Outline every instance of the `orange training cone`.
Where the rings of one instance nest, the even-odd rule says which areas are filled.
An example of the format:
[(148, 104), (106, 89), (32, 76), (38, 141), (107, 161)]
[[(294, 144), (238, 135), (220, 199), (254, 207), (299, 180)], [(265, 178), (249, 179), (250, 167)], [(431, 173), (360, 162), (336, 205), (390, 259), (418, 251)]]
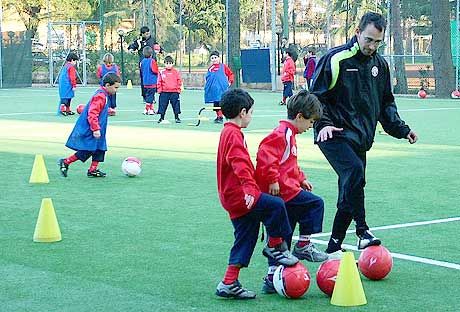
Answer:
[(56, 242), (62, 239), (60, 230), (51, 198), (43, 198), (36, 225), (33, 240), (36, 242)]
[(358, 306), (367, 304), (367, 302), (355, 260), (352, 252), (345, 252), (341, 261), (338, 272), (334, 289), (331, 300), (331, 305), (342, 306)]
[(29, 183), (49, 183), (49, 180), (45, 163), (43, 155), (40, 155), (40, 154), (35, 156), (35, 158), (32, 170), (29, 181)]

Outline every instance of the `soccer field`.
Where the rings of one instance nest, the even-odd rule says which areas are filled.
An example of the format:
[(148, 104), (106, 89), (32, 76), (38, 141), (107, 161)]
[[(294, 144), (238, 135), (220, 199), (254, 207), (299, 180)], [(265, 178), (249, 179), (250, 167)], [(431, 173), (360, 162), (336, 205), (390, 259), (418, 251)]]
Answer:
[[(195, 122), (197, 113), (202, 106), (203, 91), (185, 90), (181, 98), (183, 124), (157, 125), (158, 116), (145, 116), (139, 90), (122, 88), (117, 96), (118, 115), (109, 118), (106, 161), (99, 166), (108, 176), (104, 179), (88, 179), (85, 174), (90, 163), (71, 165), (68, 178), (61, 178), (56, 161), (73, 153), (64, 144), (78, 116), (56, 116), (57, 88), (0, 90), (0, 171), (0, 311), (315, 311), (344, 310), (330, 304), (330, 299), (316, 286), (315, 275), (319, 264), (304, 262), (313, 277), (309, 291), (300, 300), (289, 300), (276, 295), (264, 295), (260, 290), (267, 262), (261, 253), (263, 243), (258, 243), (250, 267), (241, 271), (240, 280), (244, 286), (257, 292), (257, 299), (248, 301), (222, 300), (214, 296), (215, 288), (224, 273), (233, 239), (233, 229), (226, 213), (220, 205), (216, 188), (215, 159), (221, 125), (212, 124), (213, 112), (205, 112), (211, 122), (204, 122), (198, 127), (187, 126), (187, 122)], [(399, 115), (419, 134), (419, 142), (413, 145), (386, 135), (377, 135), (373, 149), (368, 154), (366, 198), (368, 224), (393, 254), (394, 266), (389, 276), (380, 282), (361, 277), (368, 305), (347, 309), (353, 311), (459, 311), (460, 241), (457, 237), (460, 229), (459, 191), (460, 151), (458, 128), (460, 121), (460, 101), (430, 99), (398, 98)], [(311, 131), (297, 137), (299, 163), (314, 185), (314, 192), (325, 199), (324, 233), (315, 237), (315, 242), (324, 249), (336, 209), (337, 183), (335, 174), (313, 141)], [(253, 121), (245, 133), (251, 155), (255, 157), (259, 141), (285, 117), (285, 107), (279, 107), (280, 93), (250, 91), (255, 100)], [(62, 241), (55, 243), (34, 243), (32, 239), (41, 201), (45, 197), (52, 198), (62, 234)], [(44, 154), (50, 184), (28, 184), (35, 154)], [(130, 155), (143, 159), (140, 177), (128, 178), (119, 170), (122, 160)], [(72, 106), (87, 102), (95, 88), (78, 88)], [(354, 248), (356, 241), (352, 226), (345, 242)], [(175, 121), (170, 106), (166, 118)]]

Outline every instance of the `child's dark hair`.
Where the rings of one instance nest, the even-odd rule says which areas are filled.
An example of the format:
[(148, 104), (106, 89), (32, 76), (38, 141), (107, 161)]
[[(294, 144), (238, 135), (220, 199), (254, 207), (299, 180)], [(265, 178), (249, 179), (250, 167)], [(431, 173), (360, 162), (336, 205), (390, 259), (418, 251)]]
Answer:
[(149, 46), (145, 46), (142, 51), (145, 58), (150, 58), (153, 54), (153, 49)]
[(107, 83), (108, 84), (111, 86), (118, 82), (119, 83), (121, 83), (121, 79), (117, 74), (113, 73), (108, 73), (104, 75), (102, 79), (104, 87)]
[(146, 26), (142, 26), (140, 29), (140, 31), (141, 35), (145, 33), (151, 31), (148, 29), (150, 28)]
[(75, 53), (72, 52), (68, 54), (66, 58), (66, 61), (70, 62), (71, 61), (78, 61), (79, 59), (78, 55)]
[(288, 99), (287, 107), (288, 119), (293, 120), (296, 118), (297, 114), (301, 113), (304, 118), (317, 120), (321, 118), (323, 112), (321, 103), (316, 96), (310, 93), (306, 90), (302, 90)]
[(220, 53), (219, 52), (215, 50), (216, 51), (212, 51), (210, 54), (210, 58), (212, 56), (215, 56), (220, 57)]
[(169, 55), (164, 58), (164, 63), (170, 63), (174, 64), (174, 59), (170, 56)]
[(232, 119), (238, 116), (242, 109), (246, 109), (247, 112), (253, 106), (254, 102), (253, 98), (249, 94), (249, 93), (242, 89), (236, 88), (238, 89), (232, 89), (225, 92), (222, 96), (220, 103), (223, 114), (227, 119)]

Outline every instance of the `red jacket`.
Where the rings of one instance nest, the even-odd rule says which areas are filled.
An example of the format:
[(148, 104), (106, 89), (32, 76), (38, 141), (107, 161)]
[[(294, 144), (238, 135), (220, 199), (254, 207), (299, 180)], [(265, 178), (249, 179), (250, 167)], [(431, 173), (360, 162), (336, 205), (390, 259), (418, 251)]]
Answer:
[(254, 207), (261, 194), (260, 190), (254, 178), (255, 169), (249, 155), (244, 137), (240, 127), (233, 123), (227, 122), (221, 132), (217, 156), (217, 183), (219, 198), (224, 209), (228, 212), (231, 219), (235, 219), (248, 213), (251, 209), (247, 209), (245, 201), (245, 194), (254, 196)]
[(283, 64), (281, 79), (282, 82), (285, 82), (294, 81), (294, 77), (296, 72), (296, 68), (295, 64), (293, 60), (290, 56), (287, 55)]
[(68, 67), (68, 77), (69, 77), (72, 88), (76, 88), (77, 80), (77, 75), (75, 65), (74, 67), (73, 65)]
[(307, 178), (297, 164), (297, 149), (295, 137), (297, 133), (297, 128), (287, 121), (280, 121), (280, 125), (276, 128), (266, 137), (260, 143), (257, 155), (256, 178), (258, 184), (262, 192), (268, 192), (269, 185), (278, 181), (280, 188), (280, 195), (283, 199), (286, 202), (294, 198), (301, 190), (300, 183)]
[[(91, 131), (96, 131), (101, 129), (99, 122), (99, 116), (101, 112), (104, 108), (107, 102), (106, 95), (103, 93), (98, 93), (92, 97), (89, 104), (88, 115), (87, 119), (90, 126)], [(106, 90), (105, 86), (100, 89)]]
[(169, 69), (164, 69), (159, 72), (157, 86), (158, 93), (167, 92), (175, 92), (180, 93), (181, 91), (182, 82), (180, 72), (173, 68)]

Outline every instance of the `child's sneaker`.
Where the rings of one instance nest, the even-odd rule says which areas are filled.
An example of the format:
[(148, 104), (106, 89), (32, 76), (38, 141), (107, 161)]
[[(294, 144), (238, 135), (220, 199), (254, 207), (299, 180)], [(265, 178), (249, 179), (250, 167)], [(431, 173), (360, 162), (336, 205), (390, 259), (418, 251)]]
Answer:
[(223, 117), (216, 117), (216, 120), (215, 118), (214, 123), (218, 124), (222, 124), (223, 122)]
[(262, 292), (266, 294), (272, 294), (276, 293), (276, 289), (274, 287), (273, 280), (270, 280), (269, 276), (268, 275), (263, 278)]
[(298, 247), (298, 243), (294, 246), (293, 255), (295, 256), (299, 259), (301, 260), (303, 259), (312, 262), (322, 262), (328, 259), (328, 255), (324, 252), (318, 249), (317, 248), (313, 243), (311, 243), (302, 247)]
[(164, 119), (162, 118), (161, 118), (156, 122), (160, 124), (162, 123)]
[(61, 113), (60, 111), (61, 115), (66, 116), (69, 114), (65, 111), (61, 111)]
[(176, 118), (175, 121), (175, 123), (179, 124), (180, 122), (181, 124), (181, 119), (180, 118)]
[(87, 172), (87, 176), (90, 177), (106, 177), (106, 173), (103, 172), (98, 169), (91, 171), (88, 170)]
[(263, 251), (263, 255), (267, 257), (276, 261), (276, 263), (280, 265), (291, 266), (295, 265), (299, 260), (298, 258), (291, 254), (292, 253), (288, 250), (287, 245), (285, 241), (281, 243), (274, 247), (269, 247), (268, 244), (264, 247)]
[(286, 102), (280, 101), (279, 105), (281, 106), (286, 105)]
[(75, 115), (75, 112), (71, 111), (67, 111), (67, 113), (66, 111), (67, 115)]
[(343, 256), (343, 253), (347, 251), (344, 249), (339, 249), (339, 250), (329, 253), (325, 253), (328, 255), (328, 259), (336, 259), (341, 260)]
[(148, 115), (155, 115), (156, 113), (153, 109), (149, 109), (147, 112)]
[(224, 284), (222, 281), (218, 284), (216, 291), (216, 295), (220, 297), (228, 298), (243, 299), (253, 299), (256, 297), (256, 293), (252, 291), (246, 289), (242, 287), (242, 286), (237, 279), (236, 281), (229, 285)]
[(64, 162), (64, 159), (59, 159), (58, 163), (61, 175), (64, 177), (67, 177), (67, 173), (68, 171), (69, 165)]
[(145, 108), (142, 114), (144, 115), (148, 115), (148, 110), (146, 109)]
[(357, 245), (358, 249), (364, 249), (370, 246), (376, 246), (381, 244), (381, 243), (380, 239), (376, 238), (369, 230), (365, 230), (364, 234), (358, 236), (358, 241)]

